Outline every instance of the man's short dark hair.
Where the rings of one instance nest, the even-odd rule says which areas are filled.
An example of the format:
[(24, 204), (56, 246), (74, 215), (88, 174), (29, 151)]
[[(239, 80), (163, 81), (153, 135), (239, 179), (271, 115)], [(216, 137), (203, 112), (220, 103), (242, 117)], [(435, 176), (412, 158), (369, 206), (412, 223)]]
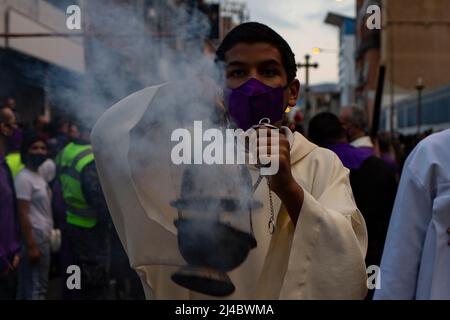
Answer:
[(331, 113), (327, 112), (323, 112), (318, 114), (311, 119), (309, 123), (308, 130), (308, 137), (310, 141), (322, 147), (326, 147), (327, 145), (332, 144), (337, 142), (341, 139), (345, 137), (345, 131), (340, 122), (339, 118), (335, 115)]
[(268, 43), (276, 47), (279, 51), (282, 59), (282, 63), (287, 75), (288, 83), (295, 79), (297, 68), (294, 54), (288, 43), (276, 32), (269, 27), (263, 24), (255, 22), (248, 22), (240, 25), (231, 30), (225, 37), (216, 52), (216, 60), (220, 61), (224, 61), (226, 52), (227, 52), (235, 46), (240, 43), (252, 44), (259, 43)]

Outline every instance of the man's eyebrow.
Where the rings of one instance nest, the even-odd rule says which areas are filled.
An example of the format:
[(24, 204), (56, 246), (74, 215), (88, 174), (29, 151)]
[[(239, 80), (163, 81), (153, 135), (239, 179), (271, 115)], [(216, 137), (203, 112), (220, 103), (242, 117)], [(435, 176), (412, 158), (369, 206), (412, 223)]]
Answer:
[[(265, 65), (263, 66), (270, 65), (274, 65), (282, 67), (282, 63), (275, 59), (268, 59), (270, 60), (266, 60), (256, 63), (259, 65)], [(241, 61), (235, 60), (236, 61), (232, 61), (226, 64), (226, 67), (230, 67), (237, 66), (241, 67), (243, 66), (247, 66), (248, 64)]]
[(239, 61), (232, 61), (228, 63), (227, 62), (226, 67), (239, 66), (246, 66), (247, 64), (243, 62)]
[(266, 60), (259, 63), (257, 64), (266, 65), (273, 65), (282, 66), (282, 63), (277, 60), (273, 59), (269, 59), (271, 60)]

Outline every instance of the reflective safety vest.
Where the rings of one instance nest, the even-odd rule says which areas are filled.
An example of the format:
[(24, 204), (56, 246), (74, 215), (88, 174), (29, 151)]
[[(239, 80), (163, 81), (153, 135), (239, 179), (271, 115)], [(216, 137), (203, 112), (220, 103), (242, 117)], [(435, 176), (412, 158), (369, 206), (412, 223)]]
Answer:
[(19, 152), (12, 152), (7, 155), (6, 155), (5, 159), (8, 166), (11, 171), (13, 178), (15, 178), (18, 173), (25, 167), (21, 160), (21, 156)]
[(66, 216), (66, 220), (69, 224), (84, 228), (93, 228), (97, 223), (97, 216), (96, 211), (89, 206), (83, 194), (81, 186), (81, 173), (84, 168), (94, 160), (94, 157), (91, 145), (82, 145), (73, 143), (69, 143), (58, 155), (56, 161), (64, 199), (67, 207)]

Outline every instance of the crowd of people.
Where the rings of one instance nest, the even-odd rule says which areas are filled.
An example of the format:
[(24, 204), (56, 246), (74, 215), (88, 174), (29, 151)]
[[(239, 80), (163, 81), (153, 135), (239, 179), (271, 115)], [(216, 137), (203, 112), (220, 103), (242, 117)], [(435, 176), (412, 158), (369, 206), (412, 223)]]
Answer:
[[(89, 139), (90, 130), (84, 124), (61, 118), (51, 122), (42, 114), (29, 126), (22, 125), (13, 99), (8, 99), (0, 109), (0, 290), (0, 299), (141, 299), (143, 294), (138, 277), (130, 267), (125, 253), (114, 229), (101, 188)], [(79, 282), (83, 284), (80, 289), (75, 290), (66, 284), (70, 274), (68, 267), (73, 265), (78, 266), (81, 270)]]
[(404, 136), (400, 134), (394, 141), (386, 132), (374, 137), (367, 136), (368, 128), (367, 117), (363, 109), (355, 106), (341, 108), (340, 116), (325, 112), (318, 114), (311, 119), (308, 129), (308, 138), (319, 146), (332, 150), (350, 172), (350, 180), (355, 200), (365, 219), (368, 233), (368, 247), (365, 261), (367, 266), (380, 266), (378, 289), (372, 288), (365, 299), (441, 299), (449, 295), (449, 277), (440, 264), (449, 255), (450, 233), (449, 206), (443, 199), (449, 196), (446, 186), (449, 172), (446, 161), (450, 163), (450, 156), (443, 146), (450, 142), (450, 129), (427, 138), (433, 131), (426, 131), (421, 135)]

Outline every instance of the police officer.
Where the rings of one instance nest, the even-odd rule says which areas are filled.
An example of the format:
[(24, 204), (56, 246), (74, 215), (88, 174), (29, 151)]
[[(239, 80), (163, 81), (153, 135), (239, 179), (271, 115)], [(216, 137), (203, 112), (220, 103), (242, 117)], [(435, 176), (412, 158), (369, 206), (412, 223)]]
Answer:
[[(109, 271), (110, 243), (109, 230), (111, 225), (110, 218), (98, 177), (89, 137), (90, 131), (85, 126), (78, 124), (79, 135), (60, 152), (56, 159), (59, 180), (61, 184), (64, 201), (66, 205), (66, 215), (63, 230), (62, 251), (63, 299), (107, 299), (109, 284)], [(69, 265), (75, 265), (80, 268), (81, 276), (81, 290), (68, 286), (67, 279), (71, 274), (66, 272)]]

